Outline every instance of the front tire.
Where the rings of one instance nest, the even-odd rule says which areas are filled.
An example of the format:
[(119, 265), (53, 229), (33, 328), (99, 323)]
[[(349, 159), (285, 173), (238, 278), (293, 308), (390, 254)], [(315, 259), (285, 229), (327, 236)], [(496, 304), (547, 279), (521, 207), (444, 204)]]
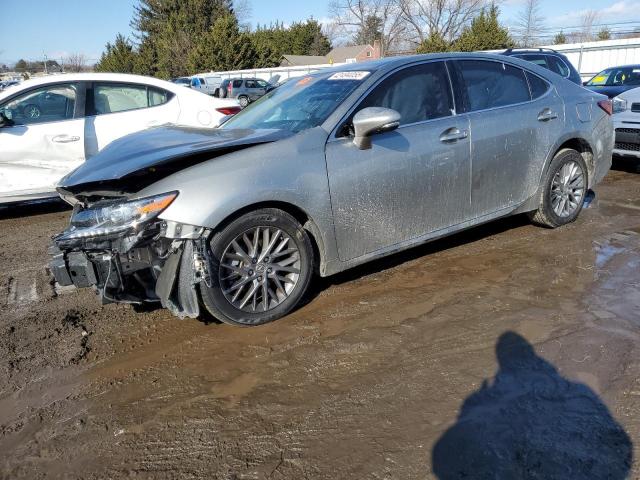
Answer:
[(238, 99), (239, 104), (242, 108), (246, 108), (248, 106), (249, 102), (249, 98), (245, 96), (239, 96)]
[(292, 311), (301, 301), (311, 280), (314, 262), (314, 254), (309, 236), (296, 219), (287, 213), (277, 209), (262, 209), (241, 216), (213, 235), (209, 243), (212, 257), (211, 288), (200, 282), (202, 302), (211, 315), (226, 323), (242, 326), (256, 326), (278, 319)]
[(579, 152), (571, 149), (565, 149), (556, 154), (550, 165), (545, 178), (539, 208), (530, 214), (532, 221), (539, 225), (551, 228), (556, 228), (575, 221), (582, 210), (588, 184), (588, 172), (585, 162)]

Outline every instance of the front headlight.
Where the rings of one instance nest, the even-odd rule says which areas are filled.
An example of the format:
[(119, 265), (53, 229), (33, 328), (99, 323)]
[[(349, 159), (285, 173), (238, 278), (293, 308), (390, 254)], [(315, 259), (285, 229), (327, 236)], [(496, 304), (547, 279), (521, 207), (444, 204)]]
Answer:
[(614, 114), (623, 112), (627, 110), (627, 101), (623, 99), (616, 97), (612, 99), (612, 104), (613, 108), (612, 110)]
[(130, 201), (98, 205), (85, 209), (76, 210), (72, 215), (70, 228), (64, 234), (65, 239), (81, 238), (110, 235), (130, 231), (136, 231), (140, 225), (144, 224), (155, 218), (171, 204), (177, 196), (177, 191), (164, 194)]

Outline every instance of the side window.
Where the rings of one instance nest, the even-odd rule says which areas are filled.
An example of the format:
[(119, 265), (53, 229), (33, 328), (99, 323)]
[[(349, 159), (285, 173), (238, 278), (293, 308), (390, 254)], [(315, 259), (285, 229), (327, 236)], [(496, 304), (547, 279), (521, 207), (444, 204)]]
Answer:
[(432, 62), (402, 69), (383, 80), (363, 101), (358, 107), (357, 111), (368, 107), (384, 107), (394, 109), (401, 114), (400, 124), (404, 125), (449, 116), (453, 114), (453, 102), (448, 75), (444, 62)]
[(255, 81), (251, 80), (246, 80), (245, 83), (245, 87), (248, 88), (257, 88), (256, 83)]
[(551, 69), (547, 61), (547, 57), (545, 55), (533, 54), (525, 54), (523, 55), (516, 55), (516, 57), (520, 58), (529, 62), (534, 63), (544, 68)]
[(468, 111), (474, 111), (505, 106), (525, 102), (530, 100), (529, 88), (523, 70), (500, 62), (477, 60), (462, 60), (457, 62), (461, 73), (462, 82), (468, 96)]
[(549, 88), (549, 84), (538, 76), (528, 72), (526, 72), (527, 79), (528, 79), (531, 92), (532, 99), (536, 99), (542, 96), (547, 92)]
[(268, 84), (266, 81), (262, 80), (257, 80), (256, 82), (260, 88), (265, 88), (269, 85)]
[(76, 97), (76, 89), (75, 85), (69, 84), (53, 85), (26, 92), (0, 106), (0, 111), (17, 125), (25, 125), (59, 121), (71, 119), (74, 117), (74, 113)]
[(558, 58), (553, 56), (548, 56), (548, 62), (550, 65), (550, 69), (554, 72), (566, 78), (570, 76), (570, 70), (564, 62)]
[(151, 107), (161, 105), (168, 102), (172, 95), (171, 93), (161, 89), (157, 88), (149, 87), (148, 90), (148, 106)]
[(146, 108), (163, 104), (169, 101), (173, 97), (171, 93), (158, 88), (150, 87), (143, 85), (108, 83), (95, 83), (93, 89), (93, 110), (96, 115), (106, 114)]
[(233, 80), (233, 88), (240, 88), (242, 85), (242, 80), (238, 79), (239, 80)]

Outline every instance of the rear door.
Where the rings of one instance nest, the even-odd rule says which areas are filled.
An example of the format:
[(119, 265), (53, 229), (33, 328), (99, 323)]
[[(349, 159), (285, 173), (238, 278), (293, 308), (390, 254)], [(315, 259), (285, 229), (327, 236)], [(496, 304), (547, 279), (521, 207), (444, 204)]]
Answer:
[(60, 83), (32, 89), (11, 98), (0, 105), (0, 110), (15, 123), (11, 126), (0, 128), (0, 196), (29, 195), (54, 192), (56, 183), (66, 174), (81, 164), (85, 158), (83, 137), (84, 133), (84, 87), (83, 83)]
[[(537, 92), (533, 102), (527, 75), (521, 68), (499, 61), (473, 59), (450, 62), (455, 68), (455, 76), (461, 103), (469, 117), (472, 142), (471, 149), (471, 205), (473, 216), (478, 217), (495, 214), (516, 207), (534, 194), (539, 184), (541, 172), (550, 149), (563, 123), (563, 103), (555, 91), (545, 80), (544, 93)], [(541, 78), (531, 74), (537, 81)]]
[(180, 109), (177, 97), (173, 93), (157, 87), (140, 84), (109, 82), (93, 82), (92, 87), (88, 93), (88, 114), (85, 132), (87, 157), (91, 157), (114, 140), (131, 133), (167, 123), (176, 123), (179, 117)]
[[(437, 231), (464, 221), (469, 212), (470, 161), (468, 125), (466, 117), (454, 115), (453, 97), (445, 63), (438, 61), (409, 66), (391, 74), (383, 80), (359, 103), (340, 128), (338, 137), (329, 140), (326, 147), (326, 158), (332, 206), (340, 260), (345, 261), (415, 239), (427, 233)], [(371, 149), (361, 150), (354, 145), (349, 131), (352, 117), (359, 110), (374, 105), (393, 109), (401, 113), (401, 126), (394, 131), (373, 135)]]

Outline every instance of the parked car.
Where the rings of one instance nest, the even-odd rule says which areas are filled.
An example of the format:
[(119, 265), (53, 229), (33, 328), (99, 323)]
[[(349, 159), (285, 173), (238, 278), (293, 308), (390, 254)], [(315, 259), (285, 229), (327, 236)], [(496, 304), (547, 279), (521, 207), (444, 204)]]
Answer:
[(60, 285), (96, 286), (104, 302), (159, 302), (178, 316), (198, 317), (202, 307), (219, 320), (237, 325), (258, 325), (284, 316), (300, 303), (315, 271), (325, 277), (385, 255), (502, 217), (527, 211), (535, 223), (554, 228), (573, 222), (581, 211), (586, 192), (600, 182), (610, 167), (613, 141), (610, 100), (556, 76), (548, 70), (516, 58), (485, 54), (441, 54), (392, 58), (324, 70), (287, 82), (216, 129), (196, 131), (175, 126), (132, 134), (117, 141), (61, 181), (58, 190), (64, 199), (75, 205), (68, 229), (53, 238), (51, 269)]
[(0, 203), (58, 196), (54, 186), (63, 176), (103, 149), (108, 143), (127, 134), (154, 126), (170, 123), (196, 127), (215, 127), (228, 115), (240, 110), (237, 101), (208, 98), (172, 83), (147, 77), (118, 74), (70, 74), (62, 76), (53, 76), (27, 81), (0, 94)]
[(522, 59), (536, 64), (542, 67), (552, 71), (569, 80), (579, 85), (583, 84), (580, 74), (567, 57), (559, 52), (552, 49), (538, 48), (533, 49), (509, 49), (503, 52), (502, 55), (510, 56)]
[(219, 96), (222, 98), (236, 98), (242, 108), (246, 107), (249, 103), (258, 99), (270, 91), (275, 87), (264, 80), (256, 78), (237, 78), (233, 79), (226, 79), (222, 81), (219, 90)]
[(16, 80), (10, 80), (6, 81), (0, 82), (0, 91), (2, 91), (11, 87), (16, 86), (20, 84), (20, 82)]
[(622, 156), (630, 156), (640, 159), (640, 87), (626, 91), (613, 99), (613, 117), (615, 132), (615, 137), (614, 154)]
[(190, 87), (191, 85), (191, 78), (189, 77), (178, 77), (170, 80), (171, 82), (184, 87)]
[(223, 80), (222, 77), (216, 76), (197, 76), (191, 78), (190, 83), (190, 87), (193, 89), (209, 95), (213, 95), (220, 86)]
[(628, 90), (640, 87), (640, 65), (628, 65), (605, 69), (583, 84), (589, 89), (597, 93), (603, 94), (611, 98), (615, 97)]

